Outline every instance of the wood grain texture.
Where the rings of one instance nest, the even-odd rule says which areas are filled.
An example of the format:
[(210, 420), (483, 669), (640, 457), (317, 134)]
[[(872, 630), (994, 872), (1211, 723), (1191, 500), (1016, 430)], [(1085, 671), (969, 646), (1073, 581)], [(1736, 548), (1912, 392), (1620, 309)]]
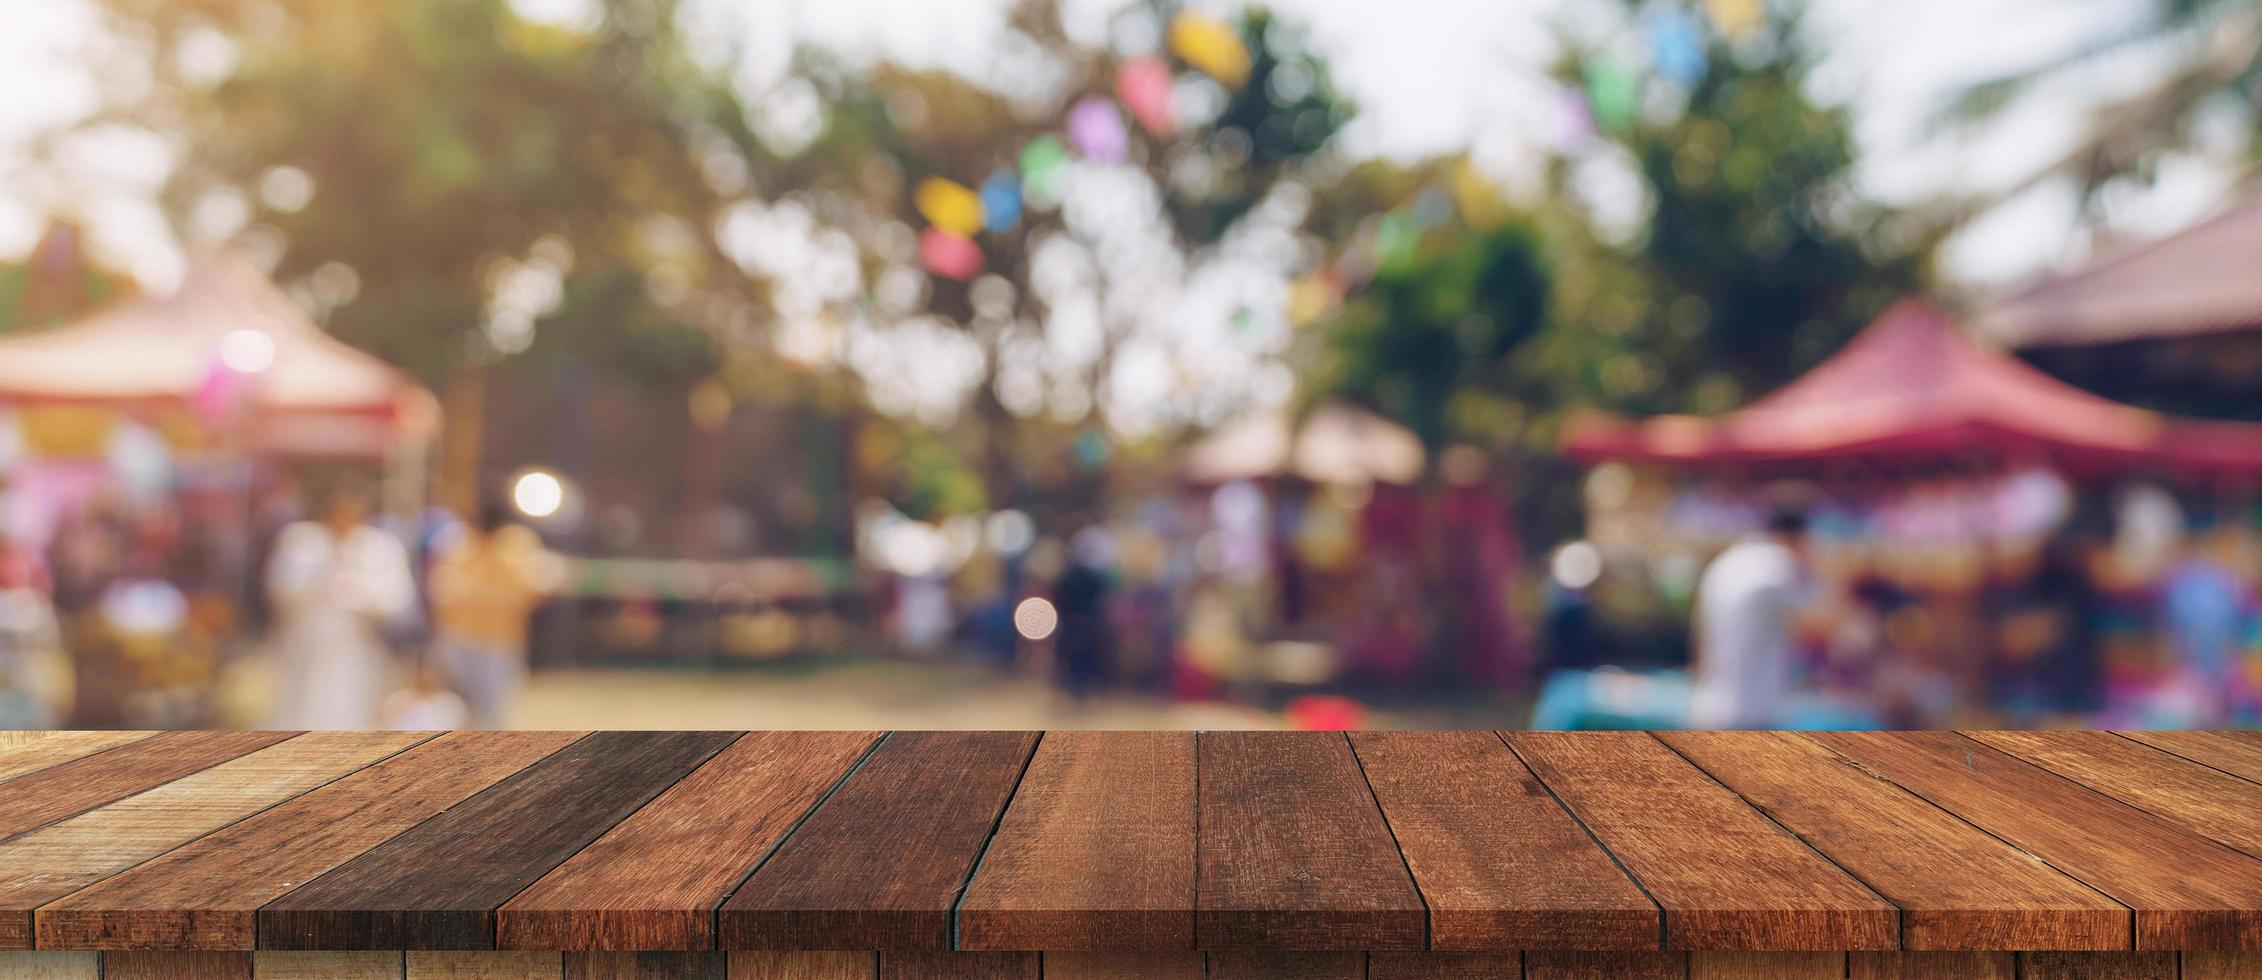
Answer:
[(2213, 731), (2125, 731), (2117, 734), (2252, 781), (2262, 782), (2262, 739), (2253, 738), (2252, 733)]
[(502, 952), (485, 951), (473, 952), (409, 951), (405, 954), (406, 980), (563, 980), (563, 954), (555, 952), (518, 951)]
[(744, 951), (727, 953), (730, 980), (875, 980), (877, 973), (877, 953), (848, 951)]
[(1796, 734), (1777, 732), (1659, 732), (1661, 740), (1902, 909), (1902, 946), (1914, 950), (2128, 949), (2133, 919), (2127, 908), (1893, 784), (1873, 778), (1833, 752)]
[(1045, 980), (1205, 980), (1205, 957), (1201, 952), (1048, 951), (1042, 954), (1042, 974)]
[(1431, 948), (1445, 950), (1586, 949), (1657, 949), (1661, 927), (1660, 911), (1563, 808), (1500, 738), (1490, 732), (1358, 733), (1349, 738), (1429, 911)]
[(1208, 980), (1364, 980), (1367, 954), (1352, 952), (1268, 952), (1212, 951), (1207, 955)]
[(504, 905), (497, 913), (497, 947), (507, 949), (608, 950), (700, 950), (713, 948), (714, 910), (848, 772), (880, 736), (874, 732), (754, 732), (739, 740)]
[(259, 949), (486, 949), (494, 943), (494, 910), (732, 742), (736, 733), (690, 732), (600, 732), (581, 739), (469, 799), (281, 896), (256, 913)]
[(1689, 953), (1689, 980), (1842, 980), (1847, 976), (1846, 954), (1825, 952), (1732, 952), (1698, 951)]
[(95, 952), (0, 951), (0, 980), (100, 980), (100, 964)]
[(1524, 980), (1686, 980), (1688, 954), (1675, 952), (1593, 952), (1532, 950), (1524, 954)]
[(724, 949), (950, 949), (951, 912), (1040, 738), (1029, 732), (908, 732), (889, 735), (846, 782), (745, 882), (719, 912), (720, 943)]
[(2017, 980), (2016, 954), (2007, 952), (1966, 952), (1915, 951), (1911, 952), (1858, 952), (1848, 954), (1847, 980), (1932, 980), (1951, 977), (1960, 980)]
[(2262, 980), (2262, 952), (2184, 952), (2180, 957), (2181, 980)]
[(881, 950), (878, 955), (878, 980), (1040, 980), (1041, 970), (1039, 954), (1012, 952), (957, 952), (914, 950)]
[(1426, 912), (1347, 741), (1341, 734), (1309, 732), (1204, 732), (1198, 742), (1200, 835), (1197, 940), (1206, 949), (1347, 950), (1421, 949), (1426, 945)]
[(165, 732), (108, 750), (30, 772), (7, 782), (0, 796), (0, 839), (9, 838), (121, 799), (293, 737), (295, 732)]
[(250, 953), (199, 951), (113, 951), (100, 954), (103, 980), (252, 980), (252, 958)]
[(722, 952), (568, 952), (564, 958), (564, 980), (727, 980), (727, 962)]
[(1367, 980), (1516, 980), (1524, 976), (1521, 953), (1378, 952), (1369, 954)]
[(2250, 855), (2262, 856), (2262, 785), (2108, 732), (2053, 731), (2007, 732), (1966, 732), (1967, 736)]
[(271, 951), (253, 955), (253, 980), (404, 980), (404, 956), (399, 952), (299, 952)]
[(1808, 736), (1855, 761), (1871, 774), (1890, 779), (2081, 880), (2136, 911), (2135, 947), (2146, 950), (2262, 948), (2262, 862), (1961, 735), (1944, 732), (1827, 732)]
[(2175, 953), (2110, 953), (2036, 952), (2019, 954), (2019, 977), (2023, 980), (2178, 980), (2178, 959)]
[(1047, 735), (1034, 756), (958, 911), (959, 948), (978, 950), (1161, 950), (1194, 948), (1195, 839), (1195, 738), (1192, 733), (1062, 732)]
[(143, 731), (0, 731), (0, 781), (2, 781), (147, 738), (154, 733)]
[(315, 732), (286, 740), (51, 825), (0, 844), (0, 948), (29, 948), (33, 943), (32, 910), (207, 833), (394, 754), (432, 736), (428, 733), (370, 732)]
[(231, 825), (37, 910), (38, 944), (45, 948), (98, 948), (252, 949), (256, 910), (277, 897), (464, 800), (581, 737), (575, 732), (456, 732), (439, 737)]
[(1509, 741), (1534, 771), (1665, 909), (1668, 949), (1841, 951), (1897, 948), (1899, 939), (1898, 910), (1651, 736), (1640, 733), (1574, 733), (1526, 732), (1509, 734)]

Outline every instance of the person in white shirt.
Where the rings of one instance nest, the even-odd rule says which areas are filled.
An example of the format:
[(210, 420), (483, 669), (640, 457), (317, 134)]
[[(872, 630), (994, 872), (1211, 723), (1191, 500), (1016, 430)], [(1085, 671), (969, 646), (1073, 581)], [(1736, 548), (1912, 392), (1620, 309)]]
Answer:
[(1771, 510), (1763, 532), (1741, 540), (1721, 552), (1704, 571), (1697, 588), (1694, 617), (1694, 685), (1689, 722), (1694, 729), (1756, 729), (1779, 725), (1782, 707), (1792, 688), (1796, 634), (1812, 595), (1806, 560), (1806, 516), (1802, 509), (1784, 504)]
[(343, 488), (332, 494), (321, 520), (296, 523), (282, 530), (267, 569), (265, 584), (275, 609), (273, 651), (281, 669), (279, 703), (273, 727), (285, 729), (370, 729), (378, 726), (379, 702), (389, 685), (389, 655), (381, 631), (387, 620), (411, 610), (417, 596), (404, 546), (389, 534), (367, 523), (369, 504), (358, 489)]

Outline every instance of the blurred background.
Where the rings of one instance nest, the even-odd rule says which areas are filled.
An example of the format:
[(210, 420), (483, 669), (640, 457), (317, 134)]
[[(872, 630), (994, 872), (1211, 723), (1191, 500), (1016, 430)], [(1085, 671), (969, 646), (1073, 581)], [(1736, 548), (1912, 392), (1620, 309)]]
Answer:
[(1649, 727), (2248, 726), (2262, 717), (2262, 196), (2262, 9), (2238, 0), (1399, 0), (385, 0), (0, 0), (0, 727)]

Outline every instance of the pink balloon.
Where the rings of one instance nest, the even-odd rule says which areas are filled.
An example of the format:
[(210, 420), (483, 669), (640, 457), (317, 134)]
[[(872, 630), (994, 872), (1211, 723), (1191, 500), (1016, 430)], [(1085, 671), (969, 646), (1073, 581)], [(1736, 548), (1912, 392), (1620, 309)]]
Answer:
[(1173, 79), (1169, 70), (1160, 60), (1150, 57), (1139, 57), (1126, 62), (1120, 67), (1115, 80), (1116, 95), (1140, 124), (1156, 136), (1167, 136), (1175, 130), (1175, 113), (1172, 99)]
[(963, 281), (971, 279), (983, 270), (984, 256), (979, 246), (971, 240), (933, 227), (922, 230), (919, 240), (919, 252), (923, 263), (931, 274), (945, 278)]

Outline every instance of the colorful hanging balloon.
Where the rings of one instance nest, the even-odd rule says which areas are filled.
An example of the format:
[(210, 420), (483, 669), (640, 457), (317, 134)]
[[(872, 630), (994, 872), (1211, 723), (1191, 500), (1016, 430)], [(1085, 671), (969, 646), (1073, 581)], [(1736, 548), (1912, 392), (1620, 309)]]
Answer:
[(1226, 20), (1183, 9), (1173, 18), (1168, 32), (1171, 50), (1187, 63), (1229, 86), (1238, 87), (1246, 81), (1251, 68), (1250, 55), (1238, 31)]
[(983, 207), (981, 198), (974, 190), (949, 179), (929, 176), (921, 181), (914, 192), (914, 206), (935, 227), (959, 237), (970, 237), (983, 227)]
[(1021, 209), (1021, 186), (1010, 169), (1002, 169), (994, 173), (984, 181), (979, 190), (985, 230), (1002, 231), (1009, 229), (1018, 221)]
[(1594, 116), (1585, 93), (1577, 88), (1564, 86), (1561, 91), (1561, 99), (1563, 107), (1563, 122), (1560, 138), (1560, 149), (1566, 152), (1577, 152), (1584, 149), (1595, 137), (1596, 129)]
[(1066, 146), (1057, 138), (1049, 134), (1035, 137), (1024, 147), (1019, 160), (1022, 184), (1031, 206), (1058, 201), (1065, 176), (1068, 153)]
[(1705, 0), (1705, 10), (1716, 31), (1725, 38), (1736, 39), (1764, 25), (1766, 20), (1766, 14), (1762, 0)]
[(1176, 115), (1173, 103), (1173, 78), (1168, 68), (1160, 60), (1150, 57), (1139, 57), (1124, 63), (1118, 70), (1115, 81), (1116, 95), (1142, 127), (1158, 137), (1167, 137), (1176, 129)]
[(1705, 49), (1699, 25), (1687, 14), (1677, 9), (1664, 9), (1651, 18), (1649, 24), (1653, 63), (1659, 75), (1683, 88), (1690, 88), (1702, 79), (1707, 69)]
[(1624, 133), (1632, 126), (1637, 108), (1639, 79), (1616, 60), (1605, 57), (1596, 57), (1586, 62), (1582, 71), (1588, 103), (1595, 121), (1603, 130), (1614, 133)]
[(1120, 163), (1128, 157), (1129, 140), (1121, 114), (1112, 102), (1102, 96), (1088, 96), (1073, 106), (1065, 122), (1070, 139), (1085, 157), (1101, 163)]
[(962, 281), (970, 280), (981, 272), (984, 264), (984, 256), (979, 246), (967, 238), (952, 234), (937, 227), (922, 229), (919, 239), (919, 251), (923, 265), (935, 276)]

